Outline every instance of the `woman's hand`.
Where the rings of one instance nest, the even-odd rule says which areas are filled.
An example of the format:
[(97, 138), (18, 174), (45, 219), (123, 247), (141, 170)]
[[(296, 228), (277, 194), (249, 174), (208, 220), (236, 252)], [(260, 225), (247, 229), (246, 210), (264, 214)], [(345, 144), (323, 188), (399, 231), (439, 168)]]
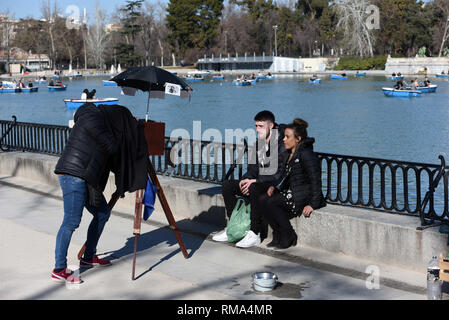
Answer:
[(270, 197), (273, 195), (275, 188), (272, 186), (271, 185), (267, 191), (267, 195)]
[(239, 184), (241, 190), (244, 195), (248, 196), (249, 194), (249, 189), (251, 185), (252, 184), (256, 182), (256, 179), (244, 179), (246, 180), (242, 180)]
[(306, 217), (309, 217), (313, 210), (313, 209), (310, 205), (306, 205), (308, 206), (304, 207), (302, 214)]

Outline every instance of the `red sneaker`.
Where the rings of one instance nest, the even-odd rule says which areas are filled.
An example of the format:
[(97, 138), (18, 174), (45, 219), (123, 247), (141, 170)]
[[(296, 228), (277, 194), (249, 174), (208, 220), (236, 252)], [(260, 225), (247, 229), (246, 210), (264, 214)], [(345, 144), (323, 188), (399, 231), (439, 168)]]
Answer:
[(82, 283), (82, 282), (81, 278), (74, 276), (74, 272), (66, 268), (65, 269), (57, 273), (53, 270), (51, 276), (51, 278), (53, 281), (65, 283), (76, 284)]
[(90, 260), (83, 258), (81, 258), (80, 262), (80, 266), (101, 267), (103, 267), (110, 266), (112, 263), (108, 260), (106, 260), (98, 258), (98, 256), (94, 256), (94, 258)]

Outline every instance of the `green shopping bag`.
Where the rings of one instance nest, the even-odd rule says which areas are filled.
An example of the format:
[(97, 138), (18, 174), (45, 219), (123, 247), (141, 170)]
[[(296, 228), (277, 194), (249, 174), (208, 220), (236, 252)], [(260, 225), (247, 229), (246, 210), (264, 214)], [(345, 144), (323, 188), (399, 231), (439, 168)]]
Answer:
[(250, 228), (250, 204), (246, 205), (244, 199), (238, 199), (237, 203), (232, 213), (229, 221), (227, 226), (226, 233), (228, 238), (228, 242), (235, 242), (240, 240), (244, 237), (246, 233)]

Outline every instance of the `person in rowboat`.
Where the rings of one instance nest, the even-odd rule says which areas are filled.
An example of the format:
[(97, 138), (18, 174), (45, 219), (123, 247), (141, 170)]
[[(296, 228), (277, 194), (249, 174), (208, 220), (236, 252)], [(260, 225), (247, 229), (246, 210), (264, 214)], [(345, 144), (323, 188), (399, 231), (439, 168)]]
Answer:
[(84, 89), (82, 94), (81, 97), (82, 100), (87, 100), (87, 96), (89, 92), (89, 91), (88, 89)]
[(398, 80), (395, 85), (394, 88), (394, 89), (399, 90), (401, 90), (403, 88), (403, 84), (401, 80)]
[(96, 99), (95, 95), (96, 91), (96, 89), (93, 89), (92, 91), (87, 94), (87, 99)]

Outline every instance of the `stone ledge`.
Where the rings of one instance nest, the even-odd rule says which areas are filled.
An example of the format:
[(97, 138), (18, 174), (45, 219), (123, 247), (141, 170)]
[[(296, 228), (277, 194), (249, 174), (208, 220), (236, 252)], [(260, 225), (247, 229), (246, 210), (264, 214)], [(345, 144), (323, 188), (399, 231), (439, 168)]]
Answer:
[[(424, 272), (428, 262), (432, 256), (440, 253), (447, 254), (447, 235), (439, 233), (437, 228), (428, 229), (421, 231), (415, 230), (420, 224), (419, 218), (414, 217), (390, 214), (377, 211), (336, 205), (329, 205), (324, 208), (317, 210), (308, 218), (301, 217), (293, 219), (292, 223), (298, 234), (298, 245), (326, 251), (330, 253), (351, 256), (415, 271)], [(223, 200), (217, 185), (163, 176), (158, 176), (176, 221), (186, 219), (216, 225), (218, 230), (226, 226), (226, 220)], [(59, 157), (30, 153), (16, 152), (0, 153), (0, 174), (4, 176), (10, 176), (23, 178), (51, 186), (53, 191), (58, 186), (57, 176), (52, 172)], [(131, 193), (119, 201), (120, 207), (125, 207), (131, 216), (134, 212), (134, 197)], [(105, 191), (107, 200), (115, 189), (113, 176), (111, 176)], [(161, 215), (162, 210), (158, 200), (155, 207), (155, 214)]]

